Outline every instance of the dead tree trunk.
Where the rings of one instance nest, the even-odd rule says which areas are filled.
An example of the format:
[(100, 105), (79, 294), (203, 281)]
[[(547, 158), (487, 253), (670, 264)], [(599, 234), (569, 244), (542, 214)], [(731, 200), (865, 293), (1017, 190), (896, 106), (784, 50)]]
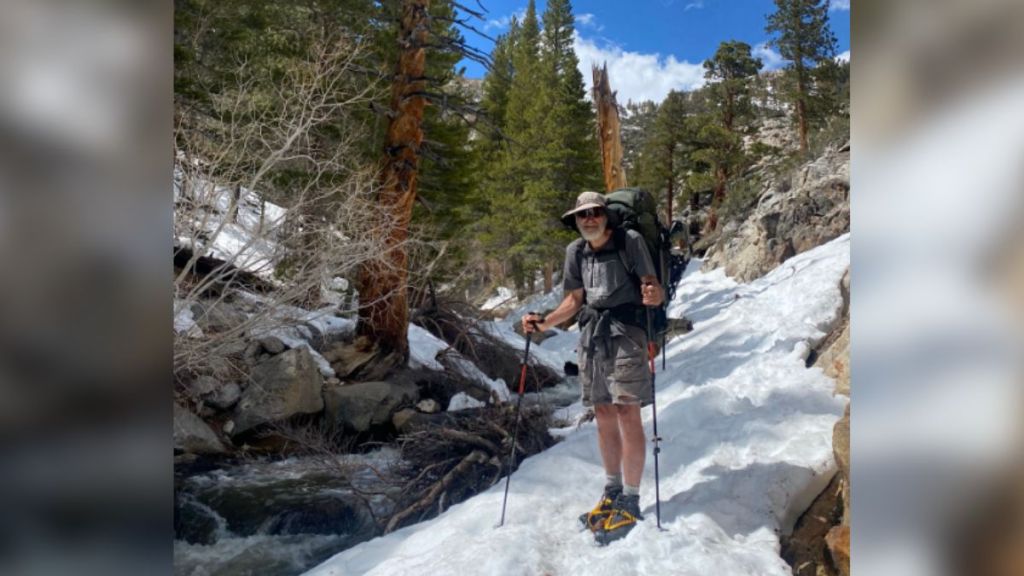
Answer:
[(425, 104), (426, 81), (425, 76), (425, 46), (427, 42), (429, 0), (403, 0), (399, 41), (400, 53), (392, 90), (383, 166), (380, 179), (379, 202), (388, 220), (381, 231), (383, 242), (381, 256), (363, 265), (359, 273), (360, 308), (358, 333), (374, 342), (386, 353), (394, 353), (403, 360), (408, 358), (408, 306), (407, 299), (408, 259), (406, 244), (416, 190), (420, 148), (423, 137), (421, 126)]
[(801, 154), (806, 154), (808, 150), (808, 143), (807, 134), (808, 128), (806, 104), (806, 73), (803, 64), (803, 59), (802, 55), (798, 54), (795, 63), (797, 86), (797, 90), (796, 109), (798, 121), (798, 129), (800, 149)]
[(620, 134), (620, 124), (615, 92), (611, 91), (606, 64), (601, 68), (593, 67), (593, 97), (597, 112), (598, 120), (598, 137), (601, 150), (603, 172), (606, 191), (612, 191), (626, 186), (626, 176), (622, 165), (623, 153)]

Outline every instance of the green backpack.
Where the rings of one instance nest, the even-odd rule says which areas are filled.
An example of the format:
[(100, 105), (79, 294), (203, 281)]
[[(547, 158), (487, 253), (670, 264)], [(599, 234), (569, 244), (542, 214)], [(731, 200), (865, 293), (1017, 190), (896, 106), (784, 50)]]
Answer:
[[(643, 237), (656, 268), (658, 277), (664, 287), (667, 283), (667, 257), (669, 253), (668, 233), (658, 218), (657, 204), (652, 195), (639, 188), (625, 188), (606, 194), (607, 211), (613, 214), (608, 221), (611, 225), (639, 232)], [(626, 262), (627, 267), (632, 271), (632, 267)]]

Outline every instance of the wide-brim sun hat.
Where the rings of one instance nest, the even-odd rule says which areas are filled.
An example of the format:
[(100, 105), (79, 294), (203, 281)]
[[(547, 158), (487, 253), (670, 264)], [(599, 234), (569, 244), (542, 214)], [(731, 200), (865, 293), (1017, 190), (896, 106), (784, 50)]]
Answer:
[(607, 204), (605, 197), (601, 193), (590, 191), (583, 191), (577, 198), (574, 208), (566, 212), (562, 217), (563, 219), (584, 210), (592, 208), (606, 208)]
[(577, 198), (574, 208), (564, 213), (561, 219), (562, 223), (567, 227), (575, 230), (576, 226), (575, 215), (579, 212), (593, 208), (598, 208), (607, 209), (607, 202), (604, 195), (593, 191), (584, 191)]
[(578, 231), (575, 215), (579, 212), (592, 208), (604, 208), (606, 212), (607, 222), (608, 227), (614, 227), (618, 225), (619, 220), (615, 210), (609, 210), (605, 195), (592, 191), (585, 191), (578, 196), (576, 202), (575, 207), (564, 214), (561, 218), (562, 223), (571, 230)]

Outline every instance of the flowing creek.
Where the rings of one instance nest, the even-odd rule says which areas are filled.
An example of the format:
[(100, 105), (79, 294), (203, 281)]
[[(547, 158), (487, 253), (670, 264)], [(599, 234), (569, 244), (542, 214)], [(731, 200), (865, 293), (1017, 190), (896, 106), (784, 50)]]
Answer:
[(278, 461), (254, 461), (228, 465), (176, 478), (174, 561), (176, 576), (290, 576), (299, 574), (343, 550), (376, 536), (379, 532), (375, 518), (385, 518), (392, 513), (392, 501), (386, 494), (372, 494), (388, 489), (375, 473), (398, 463), (398, 452), (390, 447), (372, 453), (335, 456), (290, 458)]

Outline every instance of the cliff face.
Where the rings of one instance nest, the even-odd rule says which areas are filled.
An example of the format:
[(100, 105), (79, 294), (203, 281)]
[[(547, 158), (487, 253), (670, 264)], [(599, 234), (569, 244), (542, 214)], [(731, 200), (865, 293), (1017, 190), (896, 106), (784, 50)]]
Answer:
[(727, 275), (744, 282), (760, 277), (789, 258), (838, 237), (850, 229), (849, 176), (850, 146), (846, 144), (835, 148), (829, 148), (822, 156), (801, 166), (789, 174), (767, 181), (765, 190), (760, 196), (755, 206), (742, 221), (730, 221), (724, 225), (719, 236), (707, 253), (704, 266), (708, 270), (724, 266)]

